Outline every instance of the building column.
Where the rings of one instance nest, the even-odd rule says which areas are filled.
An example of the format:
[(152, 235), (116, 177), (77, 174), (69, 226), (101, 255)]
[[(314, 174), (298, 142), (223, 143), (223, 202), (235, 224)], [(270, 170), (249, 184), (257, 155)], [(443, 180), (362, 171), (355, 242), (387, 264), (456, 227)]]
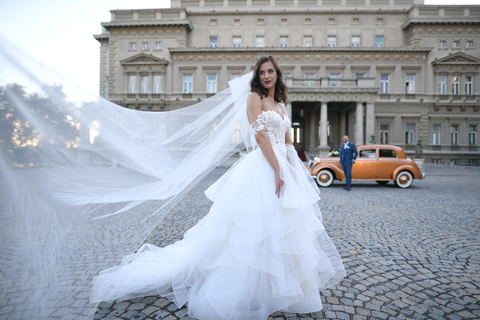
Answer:
[(291, 103), (287, 103), (286, 105), (287, 113), (288, 116), (291, 121), (293, 121), (292, 118), (292, 105)]
[[(374, 120), (374, 104), (372, 103), (367, 103), (366, 106), (366, 143), (370, 143), (371, 139), (371, 136), (375, 134)], [(378, 139), (376, 136), (375, 138), (376, 142)]]
[(318, 147), (319, 153), (322, 157), (327, 155), (329, 151), (329, 147), (327, 143), (328, 125), (328, 110), (327, 103), (325, 102), (321, 102), (320, 115), (320, 144)]
[(356, 127), (355, 144), (358, 145), (362, 145), (364, 144), (363, 137), (363, 103), (361, 102), (357, 102), (356, 111)]

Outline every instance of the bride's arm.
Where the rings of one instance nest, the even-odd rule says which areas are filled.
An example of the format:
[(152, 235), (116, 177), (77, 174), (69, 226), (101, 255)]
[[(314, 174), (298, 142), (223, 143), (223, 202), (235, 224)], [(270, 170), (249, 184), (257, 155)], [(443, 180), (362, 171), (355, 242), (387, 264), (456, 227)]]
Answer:
[[(255, 133), (255, 138), (258, 145), (275, 172), (276, 185), (275, 194), (280, 197), (280, 190), (284, 183), (283, 180), (280, 179), (279, 164), (270, 141), (266, 133), (263, 129)], [(247, 103), (247, 114), (250, 125), (257, 121), (258, 116), (261, 115), (263, 102), (259, 95), (256, 93), (252, 93), (249, 97)]]

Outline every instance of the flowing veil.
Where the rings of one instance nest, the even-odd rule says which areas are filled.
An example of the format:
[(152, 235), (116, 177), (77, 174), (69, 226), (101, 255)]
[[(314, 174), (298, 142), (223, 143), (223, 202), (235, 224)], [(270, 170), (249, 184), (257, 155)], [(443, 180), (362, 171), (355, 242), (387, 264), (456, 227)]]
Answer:
[(91, 318), (96, 308), (88, 300), (91, 288), (91, 281), (99, 272), (119, 262), (124, 255), (134, 252), (154, 228), (186, 193), (213, 169), (244, 148), (256, 148), (250, 132), (245, 108), (250, 86), (251, 73), (230, 82), (229, 88), (206, 100), (189, 107), (167, 112), (146, 112), (124, 108), (83, 91), (2, 39), (0, 43), (0, 235), (2, 246), (0, 260), (0, 310), (7, 310), (10, 319), (73, 318)]

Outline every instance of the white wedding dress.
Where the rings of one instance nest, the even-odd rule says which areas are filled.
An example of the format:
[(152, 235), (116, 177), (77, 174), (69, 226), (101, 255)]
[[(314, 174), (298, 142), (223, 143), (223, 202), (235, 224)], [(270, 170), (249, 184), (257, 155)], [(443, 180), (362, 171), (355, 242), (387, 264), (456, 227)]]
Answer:
[(318, 205), (318, 189), (297, 156), (293, 146), (285, 144), (285, 132), (291, 128), (290, 120), (273, 111), (263, 111), (251, 126), (252, 134), (264, 129), (270, 139), (281, 169), (281, 178), (285, 181), (279, 198), (275, 193), (275, 173), (259, 147), (240, 160), (204, 193), (214, 202), (209, 213), (184, 235), (184, 239), (164, 248), (159, 248), (150, 244), (143, 245), (136, 253), (124, 258), (121, 265), (106, 270), (96, 277), (90, 299), (91, 302), (122, 300), (154, 294), (164, 296), (181, 306), (188, 302), (188, 312), (191, 317), (204, 320), (227, 319), (263, 320), (276, 311), (303, 313), (315, 312), (322, 308), (319, 290), (336, 284), (346, 275), (340, 256), (324, 230)]

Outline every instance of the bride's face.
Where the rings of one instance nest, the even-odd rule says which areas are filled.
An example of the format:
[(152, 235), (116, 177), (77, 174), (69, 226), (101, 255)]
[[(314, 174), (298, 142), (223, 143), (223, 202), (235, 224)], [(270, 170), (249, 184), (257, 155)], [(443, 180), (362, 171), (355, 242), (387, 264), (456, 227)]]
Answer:
[(267, 61), (260, 66), (259, 71), (259, 78), (262, 85), (264, 87), (269, 90), (276, 87), (275, 86), (277, 77), (277, 73), (275, 68), (272, 62), (268, 61)]

